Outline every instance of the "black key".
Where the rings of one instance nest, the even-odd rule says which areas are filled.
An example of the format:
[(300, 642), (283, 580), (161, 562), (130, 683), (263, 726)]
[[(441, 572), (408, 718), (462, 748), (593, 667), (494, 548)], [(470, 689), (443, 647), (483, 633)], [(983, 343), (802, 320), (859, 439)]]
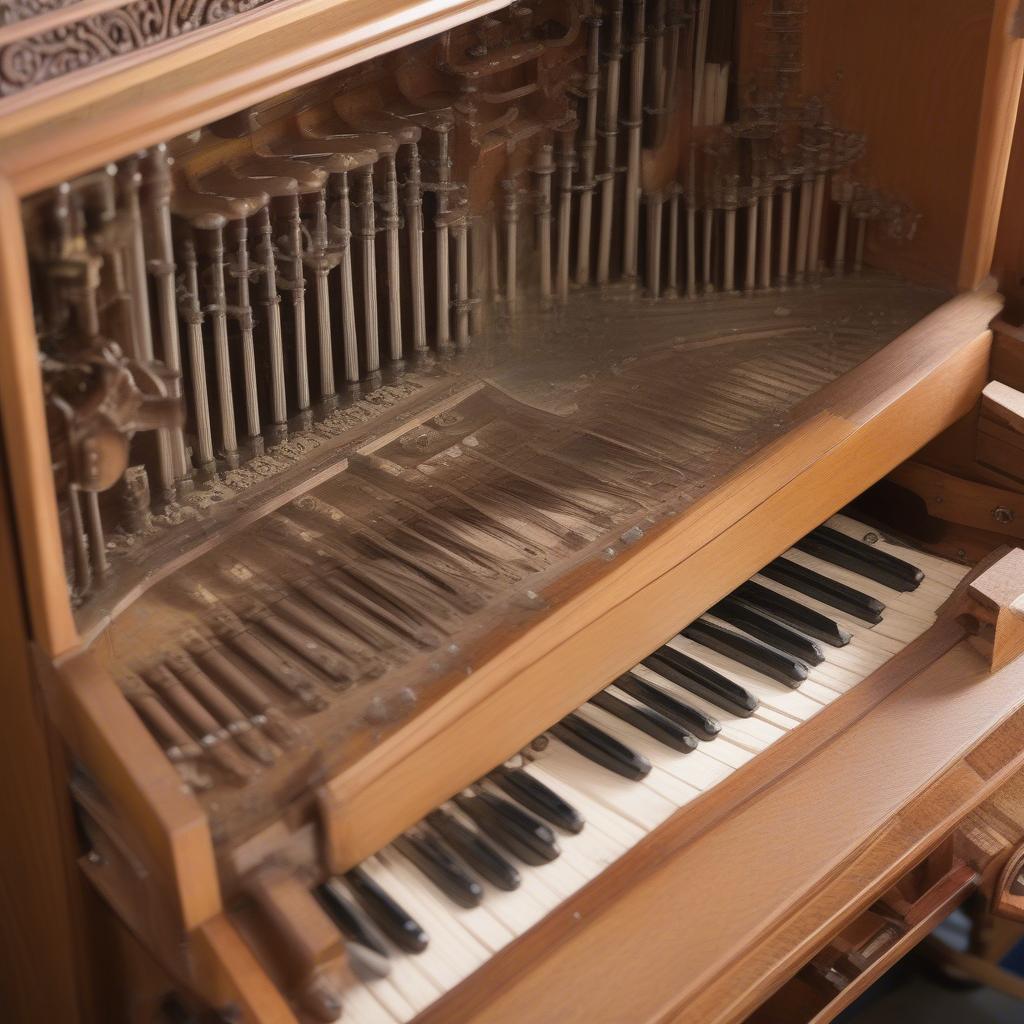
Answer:
[(818, 643), (785, 625), (762, 614), (735, 597), (727, 597), (712, 607), (709, 612), (736, 628), (740, 629), (769, 646), (792, 655), (809, 665), (818, 665), (824, 661), (824, 654)]
[(412, 917), (363, 870), (357, 867), (349, 870), (345, 876), (362, 906), (384, 933), (402, 949), (411, 953), (422, 952), (428, 945), (429, 937), (416, 920)]
[(493, 840), (503, 846), (528, 865), (537, 866), (553, 861), (560, 853), (554, 834), (548, 826), (510, 801), (487, 792), (479, 792), (472, 796), (461, 794), (455, 797), (456, 804)]
[(377, 928), (356, 905), (339, 892), (340, 884), (322, 884), (313, 893), (342, 933), (352, 942), (363, 946), (386, 958), (388, 954), (387, 947)]
[(568, 746), (593, 762), (623, 777), (636, 781), (644, 778), (651, 770), (650, 762), (643, 756), (574, 714), (569, 714), (548, 731)]
[(829, 579), (824, 575), (804, 567), (788, 559), (779, 557), (775, 559), (760, 571), (766, 577), (859, 619), (873, 624), (880, 622), (885, 607), (883, 603), (853, 588)]
[(463, 864), (458, 860), (433, 836), (410, 833), (397, 837), (392, 844), (451, 900), (458, 905), (467, 908), (478, 906), (483, 898), (483, 890), (479, 883), (471, 876)]
[(580, 813), (549, 787), (521, 769), (516, 769), (499, 766), (488, 777), (507, 794), (526, 808), (552, 824), (574, 834), (581, 832), (586, 822)]
[(591, 703), (668, 747), (681, 753), (688, 753), (697, 748), (697, 739), (685, 729), (664, 716), (646, 707), (638, 707), (608, 693), (602, 692), (591, 698)]
[(796, 688), (808, 677), (808, 666), (791, 656), (775, 650), (757, 641), (699, 618), (683, 629), (680, 634), (691, 640), (792, 688)]
[(835, 647), (842, 647), (850, 642), (851, 636), (843, 627), (828, 617), (756, 582), (748, 581), (735, 590), (731, 596), (747, 603), (753, 607), (795, 626), (809, 636)]
[(799, 549), (822, 559), (844, 567), (901, 592), (914, 591), (924, 579), (924, 571), (912, 564), (830, 528), (823, 526), (816, 529), (795, 545)]
[(759, 701), (743, 687), (703, 664), (667, 646), (663, 646), (643, 660), (643, 664), (671, 682), (705, 699), (719, 707), (743, 717), (750, 717), (759, 706)]
[(427, 815), (426, 821), (445, 841), (455, 851), (479, 874), (497, 887), (505, 891), (514, 891), (521, 883), (521, 877), (517, 869), (487, 840), (445, 811), (438, 809)]
[(709, 741), (715, 739), (721, 730), (721, 725), (716, 719), (686, 704), (679, 701), (632, 673), (626, 673), (616, 679), (613, 684), (648, 707), (696, 735), (700, 740)]

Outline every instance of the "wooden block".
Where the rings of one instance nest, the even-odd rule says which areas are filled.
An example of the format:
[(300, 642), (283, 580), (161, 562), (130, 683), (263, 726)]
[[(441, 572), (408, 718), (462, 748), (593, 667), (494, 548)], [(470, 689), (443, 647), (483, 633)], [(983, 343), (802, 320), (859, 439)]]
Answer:
[(979, 638), (990, 658), (993, 670), (999, 669), (1024, 651), (1024, 551), (1015, 547), (972, 581), (967, 590), (964, 612), (974, 615), (981, 627)]
[(1024, 436), (1024, 393), (998, 381), (991, 381), (982, 391), (981, 407), (983, 416)]

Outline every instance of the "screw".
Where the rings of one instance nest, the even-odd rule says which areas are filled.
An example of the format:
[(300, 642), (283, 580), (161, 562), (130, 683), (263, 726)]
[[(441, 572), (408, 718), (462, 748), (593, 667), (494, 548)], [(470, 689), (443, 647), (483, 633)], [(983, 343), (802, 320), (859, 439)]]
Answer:
[(1005, 524), (1012, 522), (1015, 517), (1012, 510), (1004, 506), (998, 506), (992, 510), (992, 515), (995, 520), (1000, 523)]
[(870, 545), (874, 544), (878, 542), (879, 538), (878, 534), (873, 532), (869, 532), (863, 536), (863, 542)]

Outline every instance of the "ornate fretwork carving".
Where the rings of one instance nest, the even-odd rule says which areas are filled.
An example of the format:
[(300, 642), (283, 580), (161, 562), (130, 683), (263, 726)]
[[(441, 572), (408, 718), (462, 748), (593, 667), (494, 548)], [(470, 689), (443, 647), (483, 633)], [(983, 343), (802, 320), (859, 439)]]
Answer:
[(69, 7), (69, 22), (47, 32), (15, 40), (0, 48), (0, 97), (7, 96), (81, 69), (95, 66), (109, 60), (269, 4), (275, 0), (134, 0), (121, 8), (73, 21), (74, 5), (67, 0), (16, 0), (11, 10), (4, 5), (0, 24), (16, 22), (63, 7)]
[(0, 6), (0, 26), (11, 25), (37, 16), (41, 14), (72, 7), (82, 0), (5, 0)]

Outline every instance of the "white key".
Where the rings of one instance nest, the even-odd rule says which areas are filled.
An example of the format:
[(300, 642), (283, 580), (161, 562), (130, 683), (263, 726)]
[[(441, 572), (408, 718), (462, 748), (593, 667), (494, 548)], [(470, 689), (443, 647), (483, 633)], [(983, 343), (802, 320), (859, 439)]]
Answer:
[[(408, 1018), (404, 1015), (397, 1016), (375, 997), (372, 991), (364, 984), (355, 984), (343, 992), (343, 1014), (342, 1019), (350, 1024), (400, 1024)], [(408, 1006), (408, 1015), (410, 1016), (415, 1012)]]
[[(672, 802), (677, 809), (692, 800), (699, 793), (696, 789), (661, 769), (653, 760), (651, 772), (639, 784), (650, 788)], [(618, 720), (603, 710), (590, 705), (585, 705), (576, 712), (596, 727), (608, 733), (636, 751), (638, 747), (629, 740), (622, 738), (621, 731), (616, 728)]]
[(699, 661), (703, 664), (741, 685), (756, 696), (764, 705), (799, 721), (803, 721), (817, 713), (821, 709), (821, 704), (795, 690), (790, 689), (743, 665), (681, 636), (677, 636), (668, 641), (668, 646)]
[(621, 853), (638, 843), (645, 833), (644, 829), (570, 784), (567, 780), (554, 777), (541, 762), (530, 762), (524, 769), (576, 807), (584, 816), (587, 823), (584, 830), (599, 830), (608, 841), (618, 846)]
[(564, 779), (575, 788), (588, 794), (598, 801), (612, 808), (649, 831), (668, 818), (675, 809), (674, 805), (656, 792), (599, 767), (552, 737), (547, 747), (538, 757), (538, 761), (557, 779)]
[(605, 714), (602, 725), (611, 735), (642, 753), (657, 767), (685, 783), (697, 791), (707, 790), (731, 773), (729, 769), (710, 758), (703, 756), (699, 745), (697, 749), (685, 754), (670, 748), (632, 726)]
[(754, 753), (758, 753), (785, 733), (786, 729), (753, 716), (745, 718), (714, 705), (693, 693), (676, 685), (645, 666), (639, 665), (632, 669), (637, 675), (669, 695), (679, 698), (695, 709), (716, 719), (722, 727), (721, 736)]
[[(435, 1000), (435, 996), (426, 994), (433, 990), (425, 989), (422, 1001), (414, 1002), (399, 988), (394, 979), (397, 975), (419, 977), (414, 970), (395, 969), (395, 959), (408, 956), (389, 943), (389, 960), (392, 964), (392, 974), (388, 977), (365, 981), (362, 986), (395, 1020), (403, 1022), (408, 1020)], [(420, 979), (416, 984), (423, 984)], [(344, 1012), (347, 1014), (347, 1004)]]
[(836, 515), (827, 521), (826, 525), (859, 541), (863, 541), (865, 534), (874, 533), (878, 540), (870, 546), (911, 563), (924, 571), (927, 579), (930, 578), (947, 584), (951, 591), (959, 583), (969, 570), (969, 568), (928, 553), (906, 548), (888, 541), (871, 528), (843, 515)]
[[(482, 904), (473, 908), (464, 908), (449, 899), (398, 851), (388, 847), (386, 852), (390, 854), (388, 862), (392, 872), (414, 890), (424, 906), (430, 907), (430, 913), (436, 913), (450, 920), (455, 931), (464, 930), (489, 953), (495, 953), (515, 937), (510, 930), (486, 911)], [(429, 933), (430, 925), (426, 922), (421, 922)]]
[(431, 937), (427, 949), (415, 956), (417, 965), (432, 977), (444, 992), (449, 990), (488, 958), (486, 949), (464, 929), (457, 925), (450, 913), (439, 913), (424, 888), (431, 883), (410, 878), (404, 865), (398, 863), (398, 853), (390, 848), (386, 848), (377, 854), (377, 882), (417, 919)]

